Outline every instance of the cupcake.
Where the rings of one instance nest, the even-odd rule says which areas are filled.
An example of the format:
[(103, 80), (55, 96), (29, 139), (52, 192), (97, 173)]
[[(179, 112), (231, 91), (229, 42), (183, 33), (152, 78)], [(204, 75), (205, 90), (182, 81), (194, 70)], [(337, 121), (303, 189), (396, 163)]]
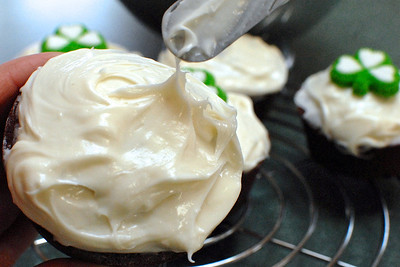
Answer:
[[(275, 94), (282, 90), (287, 81), (288, 75), (288, 69), (282, 52), (275, 45), (270, 45), (263, 41), (261, 37), (246, 34), (238, 39), (221, 53), (208, 61), (192, 63), (181, 61), (181, 66), (197, 68), (207, 70), (213, 74), (221, 87), (228, 92), (241, 93), (257, 99), (263, 96)], [(164, 50), (159, 54), (158, 61), (171, 66), (175, 66), (175, 56), (168, 50)]]
[(55, 29), (54, 33), (47, 36), (40, 42), (35, 43), (29, 46), (22, 51), (19, 56), (24, 56), (37, 53), (44, 52), (54, 51), (61, 52), (67, 52), (82, 48), (108, 49), (125, 50), (125, 48), (117, 44), (111, 42), (107, 42), (103, 36), (99, 32), (88, 29), (85, 25), (81, 24), (65, 24), (61, 25)]
[(206, 70), (202, 69), (184, 67), (183, 70), (188, 72), (208, 86), (213, 91), (222, 99), (235, 108), (237, 112), (237, 134), (242, 152), (243, 155), (244, 167), (242, 179), (242, 189), (240, 195), (239, 200), (246, 200), (255, 178), (263, 161), (268, 158), (271, 145), (269, 138), (269, 134), (267, 130), (255, 113), (252, 99), (248, 96), (243, 94), (231, 92), (225, 92), (219, 84), (216, 78), (213, 74)]
[(165, 261), (172, 255), (186, 253), (189, 260), (203, 245), (206, 238), (225, 217), (234, 205), (240, 193), (243, 168), (242, 154), (236, 133), (236, 111), (195, 78), (152, 60), (133, 54), (112, 50), (80, 49), (53, 58), (33, 74), (21, 91), (18, 106), (14, 109), (18, 114), (13, 121), (12, 111), (7, 124), (3, 148), (4, 160), (8, 183), (15, 203), (31, 220), (45, 230), (43, 235), (60, 250), (74, 257), (107, 265), (156, 264)]
[(389, 55), (382, 51), (365, 48), (361, 48), (353, 55), (341, 55), (329, 68), (308, 77), (295, 95), (294, 101), (300, 112), (304, 123), (311, 154), (316, 160), (333, 169), (356, 175), (368, 176), (373, 175), (396, 175), (400, 173), (400, 163), (397, 159), (400, 152), (400, 117), (396, 114), (400, 106), (399, 83), (399, 72), (397, 67), (393, 65)]

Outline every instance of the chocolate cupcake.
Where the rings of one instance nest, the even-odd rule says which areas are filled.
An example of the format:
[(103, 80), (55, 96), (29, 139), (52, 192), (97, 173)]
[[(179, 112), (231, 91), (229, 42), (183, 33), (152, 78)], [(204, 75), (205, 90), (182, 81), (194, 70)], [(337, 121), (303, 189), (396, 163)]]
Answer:
[(72, 256), (97, 263), (114, 265), (155, 264), (174, 258), (177, 254), (186, 253), (190, 261), (193, 254), (203, 246), (205, 240), (229, 212), (237, 200), (241, 186), (240, 182), (243, 169), (243, 159), (236, 133), (236, 112), (198, 80), (164, 65), (137, 55), (107, 50), (81, 49), (54, 57), (33, 74), (21, 91), (21, 96), (10, 115), (7, 125), (3, 148), (3, 153), (9, 187), (15, 203), (39, 228), (44, 237), (62, 251)]
[(389, 57), (385, 52), (362, 47), (355, 55), (344, 55), (340, 57), (327, 69), (309, 77), (296, 94), (294, 100), (302, 117), (311, 154), (316, 160), (334, 170), (357, 176), (391, 176), (400, 174), (400, 162), (398, 158), (400, 151), (400, 117), (396, 115), (400, 104), (400, 97), (398, 93), (400, 76), (397, 67), (393, 65)]

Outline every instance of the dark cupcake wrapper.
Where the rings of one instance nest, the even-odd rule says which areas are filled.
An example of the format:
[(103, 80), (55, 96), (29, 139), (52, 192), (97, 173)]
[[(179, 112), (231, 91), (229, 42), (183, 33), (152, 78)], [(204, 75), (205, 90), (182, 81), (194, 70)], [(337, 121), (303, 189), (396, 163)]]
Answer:
[(107, 266), (157, 266), (164, 263), (169, 262), (185, 255), (186, 253), (163, 252), (145, 253), (118, 253), (96, 252), (88, 251), (70, 246), (65, 246), (54, 240), (53, 235), (42, 227), (34, 223), (34, 225), (39, 233), (54, 247), (65, 254), (73, 258), (88, 262), (94, 263)]
[[(303, 118), (302, 119), (305, 133), (310, 153), (314, 160), (319, 163), (336, 172), (341, 172), (352, 176), (359, 177), (373, 178), (397, 176), (400, 172), (400, 145), (384, 147), (385, 148), (369, 148), (360, 155), (356, 156), (347, 152), (345, 148), (341, 147), (335, 141), (328, 138), (318, 129), (312, 126)], [(305, 112), (299, 109), (300, 116)]]

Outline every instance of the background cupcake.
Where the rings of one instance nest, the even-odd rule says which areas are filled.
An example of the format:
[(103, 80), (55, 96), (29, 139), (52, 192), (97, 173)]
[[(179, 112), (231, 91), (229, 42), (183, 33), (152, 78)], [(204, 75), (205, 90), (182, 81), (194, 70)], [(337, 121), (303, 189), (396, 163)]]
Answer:
[(327, 69), (311, 76), (304, 82), (301, 88), (296, 94), (294, 100), (301, 113), (304, 123), (311, 154), (319, 161), (340, 171), (344, 170), (353, 174), (370, 175), (395, 175), (399, 173), (400, 167), (398, 157), (400, 150), (400, 120), (397, 114), (400, 106), (399, 85), (399, 72), (385, 52), (366, 48), (362, 48), (354, 55), (344, 55), (340, 57)]
[[(283, 88), (287, 81), (288, 75), (288, 68), (282, 53), (277, 46), (270, 45), (263, 41), (261, 37), (246, 34), (237, 40), (220, 54), (208, 61), (192, 63), (181, 61), (181, 66), (185, 67), (193, 67), (207, 70), (213, 74), (221, 87), (228, 92), (232, 92), (244, 94), (255, 98), (280, 92)], [(164, 50), (159, 54), (158, 61), (171, 66), (175, 66), (175, 56), (168, 50)]]
[(35, 43), (29, 46), (21, 52), (19, 56), (23, 56), (43, 52), (55, 51), (60, 52), (67, 52), (82, 48), (108, 49), (126, 50), (125, 48), (117, 44), (107, 41), (99, 32), (88, 29), (85, 25), (81, 24), (63, 24), (56, 28), (54, 32), (43, 39), (43, 41)]

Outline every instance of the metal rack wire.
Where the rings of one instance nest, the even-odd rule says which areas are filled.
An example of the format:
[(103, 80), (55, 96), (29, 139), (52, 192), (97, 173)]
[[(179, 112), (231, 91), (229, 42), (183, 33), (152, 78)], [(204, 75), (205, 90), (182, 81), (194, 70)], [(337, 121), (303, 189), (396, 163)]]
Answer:
[[(390, 232), (390, 213), (379, 183), (372, 181), (356, 181), (367, 187), (372, 193), (374, 205), (373, 211), (374, 225), (378, 224), (380, 236), (371, 243), (362, 260), (354, 256), (352, 242), (356, 242), (354, 236), (356, 226), (364, 224), (362, 220), (356, 223), (358, 204), (354, 197), (353, 188), (345, 183), (352, 178), (341, 179), (340, 174), (330, 173), (312, 161), (309, 157), (301, 126), (294, 107), (290, 103), (292, 95), (284, 94), (273, 101), (271, 109), (260, 116), (269, 129), (272, 145), (271, 155), (262, 167), (251, 193), (247, 205), (243, 206), (239, 214), (234, 221), (224, 221), (217, 234), (207, 239), (205, 248), (194, 255), (195, 264), (190, 264), (184, 259), (169, 263), (163, 266), (224, 266), (341, 266), (345, 267), (364, 266), (378, 266), (387, 248)], [(52, 258), (42, 251), (42, 246), (48, 246), (43, 239), (38, 239), (33, 246), (42, 259)], [(335, 215), (331, 217), (329, 205), (333, 206)], [(334, 221), (340, 221), (340, 228)], [(330, 251), (324, 249), (329, 245)], [(331, 228), (324, 226), (332, 224)]]

